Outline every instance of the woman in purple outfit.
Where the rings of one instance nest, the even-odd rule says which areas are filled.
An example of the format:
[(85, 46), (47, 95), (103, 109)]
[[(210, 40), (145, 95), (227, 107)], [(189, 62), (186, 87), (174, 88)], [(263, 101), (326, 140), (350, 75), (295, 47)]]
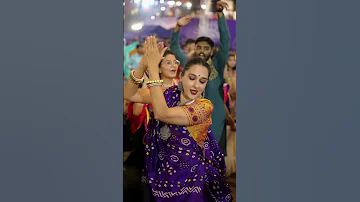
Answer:
[(131, 72), (130, 81), (126, 87), (124, 96), (128, 101), (148, 104), (152, 104), (146, 137), (146, 159), (143, 180), (150, 188), (154, 201), (169, 202), (222, 202), (233, 201), (225, 177), (226, 171), (224, 157), (210, 129), (213, 106), (209, 100), (203, 98), (203, 93), (210, 75), (210, 66), (200, 58), (191, 58), (183, 69), (179, 85), (168, 88), (164, 93), (161, 87), (162, 83), (159, 77), (159, 70), (158, 65), (166, 48), (162, 48), (157, 45), (155, 37), (149, 37), (144, 45), (149, 77), (147, 84), (150, 88), (150, 93), (139, 93), (137, 85), (143, 82), (143, 75), (147, 68), (139, 67)]

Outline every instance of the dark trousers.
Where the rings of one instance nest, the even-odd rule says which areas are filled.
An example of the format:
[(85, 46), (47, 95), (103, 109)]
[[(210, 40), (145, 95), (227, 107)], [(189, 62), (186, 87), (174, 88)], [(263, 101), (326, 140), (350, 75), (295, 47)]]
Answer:
[(124, 163), (124, 202), (155, 202), (152, 196), (150, 189), (148, 185), (141, 182), (142, 173), (145, 163), (145, 146), (142, 142), (143, 136), (145, 135), (145, 131), (144, 127), (141, 127), (135, 135), (128, 131), (127, 130), (127, 134), (124, 134), (130, 142), (128, 143), (132, 145), (131, 153), (128, 157)]

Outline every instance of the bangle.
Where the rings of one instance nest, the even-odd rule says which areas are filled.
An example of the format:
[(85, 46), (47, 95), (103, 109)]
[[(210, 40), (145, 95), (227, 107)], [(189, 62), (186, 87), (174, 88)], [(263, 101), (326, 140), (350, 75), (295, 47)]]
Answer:
[(160, 83), (154, 83), (146, 85), (149, 87), (158, 86), (162, 86), (164, 84)]
[(140, 78), (136, 78), (134, 74), (135, 70), (132, 70), (130, 73), (130, 81), (135, 84), (142, 84), (144, 81), (144, 75), (143, 77), (139, 79)]
[(164, 80), (149, 80), (151, 81), (147, 81), (146, 84), (148, 87), (154, 86), (157, 85), (162, 85), (163, 81)]

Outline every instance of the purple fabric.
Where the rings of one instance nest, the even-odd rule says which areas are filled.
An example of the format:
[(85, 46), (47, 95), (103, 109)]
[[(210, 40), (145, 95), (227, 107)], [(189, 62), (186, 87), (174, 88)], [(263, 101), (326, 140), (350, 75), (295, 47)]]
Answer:
[[(213, 201), (222, 202), (232, 201), (230, 190), (225, 178), (226, 169), (224, 155), (221, 151), (210, 129), (208, 133), (209, 140), (205, 141), (204, 148), (204, 153), (189, 134), (187, 128), (174, 125), (168, 125), (171, 135), (168, 139), (160, 138), (165, 134), (162, 127), (166, 125), (165, 123), (155, 120), (151, 109), (149, 109), (150, 113), (150, 118), (146, 135), (146, 162), (142, 181), (148, 184), (157, 202), (209, 202)], [(180, 92), (177, 88), (177, 86), (173, 86), (164, 92), (165, 99), (169, 107), (177, 106), (180, 99)]]
[[(181, 28), (180, 35), (180, 40), (183, 41), (190, 38), (196, 39), (201, 36), (199, 36), (199, 19), (194, 18), (196, 19), (191, 19), (191, 22), (187, 25)], [(212, 39), (216, 45), (220, 45), (220, 38), (218, 28), (218, 19), (209, 19), (209, 24), (207, 28), (207, 33), (206, 35)], [(230, 48), (234, 50), (236, 50), (236, 21), (234, 20), (226, 20), (230, 34), (231, 41), (230, 44)]]
[(146, 38), (147, 37), (155, 34), (158, 38), (170, 38), (171, 36), (171, 30), (167, 30), (160, 26), (156, 26), (148, 25), (146, 26), (144, 26), (140, 31), (136, 32), (124, 32), (124, 37), (128, 40), (134, 40), (136, 36), (138, 36), (142, 38)]

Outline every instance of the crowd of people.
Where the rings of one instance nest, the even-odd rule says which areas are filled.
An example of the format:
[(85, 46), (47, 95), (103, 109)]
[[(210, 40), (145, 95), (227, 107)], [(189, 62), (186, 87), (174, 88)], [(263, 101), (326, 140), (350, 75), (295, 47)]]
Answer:
[[(235, 173), (236, 169), (236, 55), (230, 51), (230, 36), (223, 10), (227, 5), (224, 1), (217, 1), (218, 26), (220, 35), (220, 46), (216, 48), (213, 40), (207, 37), (200, 37), (196, 39), (189, 39), (181, 46), (179, 35), (181, 27), (188, 25), (191, 21), (191, 16), (186, 16), (179, 19), (176, 26), (173, 30), (170, 41), (164, 43), (154, 36), (147, 37), (142, 45), (138, 40), (124, 47), (124, 151), (128, 153), (124, 159), (124, 201), (172, 201), (188, 202), (192, 201), (205, 202), (215, 201), (224, 202), (233, 200), (226, 178)], [(136, 52), (129, 56), (132, 49)]]

